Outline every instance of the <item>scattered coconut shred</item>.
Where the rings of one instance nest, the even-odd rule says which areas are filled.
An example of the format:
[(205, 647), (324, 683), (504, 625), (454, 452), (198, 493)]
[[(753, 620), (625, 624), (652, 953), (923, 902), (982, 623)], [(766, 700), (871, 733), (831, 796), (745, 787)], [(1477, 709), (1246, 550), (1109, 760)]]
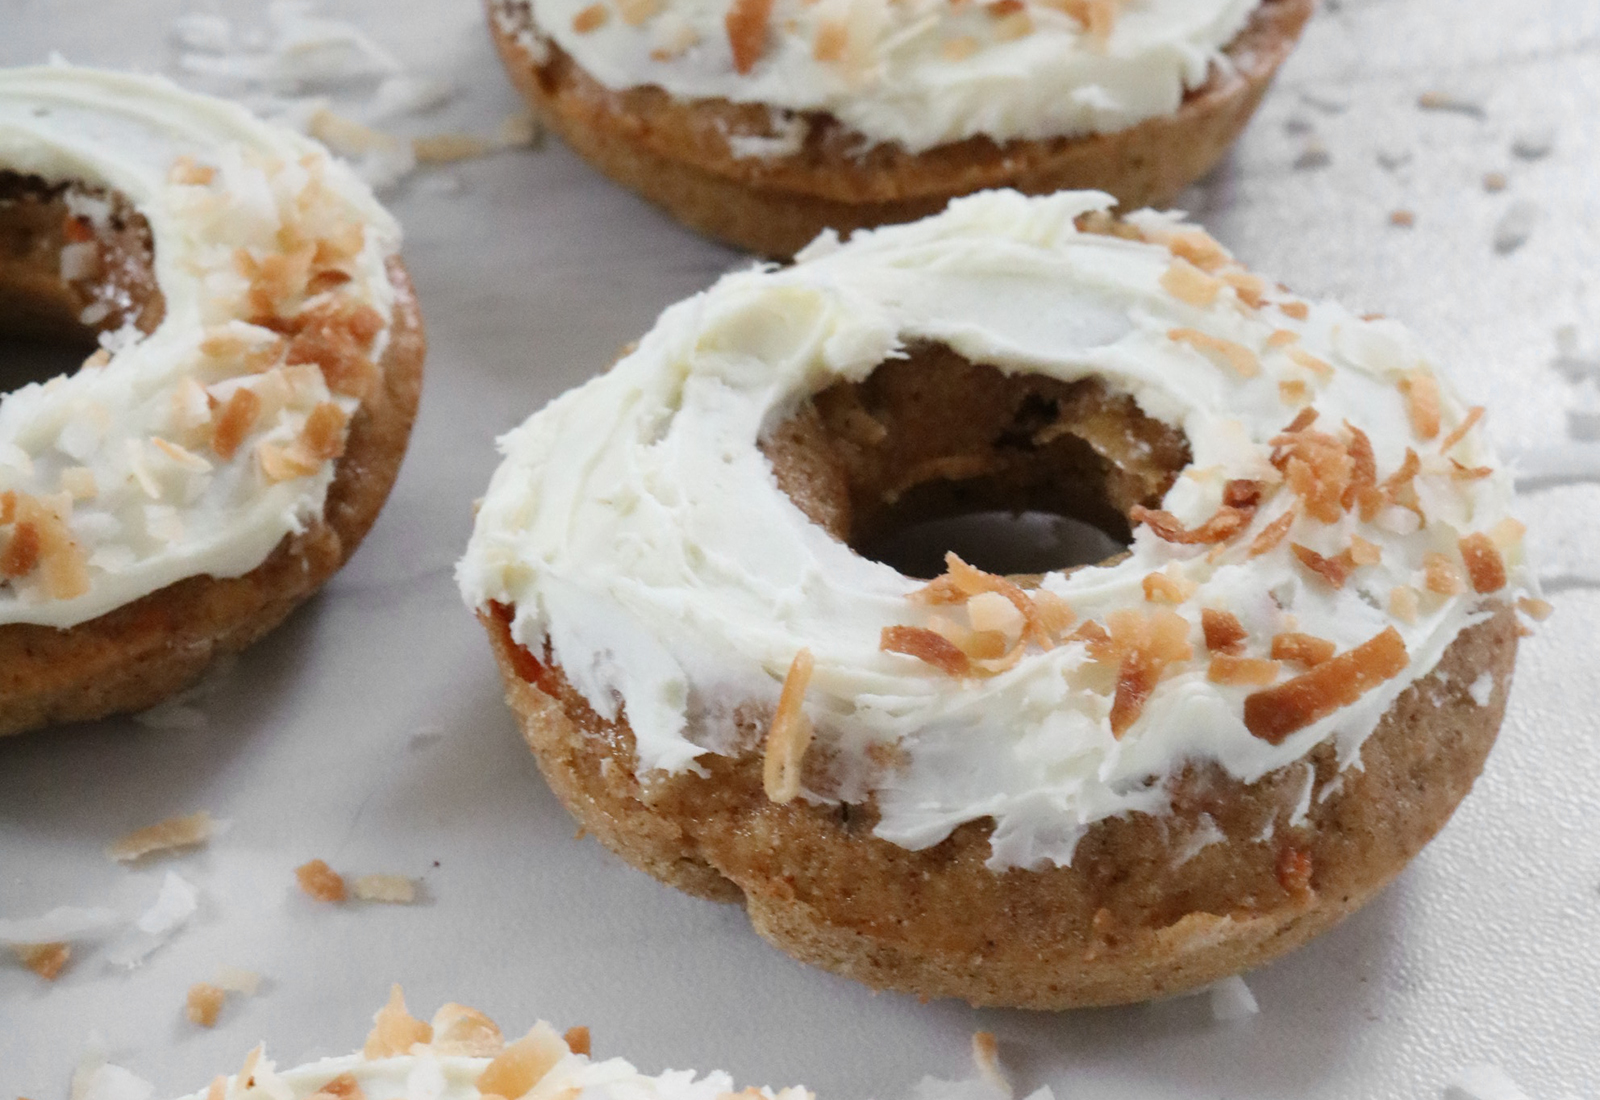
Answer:
[(133, 862), (151, 854), (204, 846), (217, 831), (217, 824), (207, 811), (202, 810), (190, 815), (170, 818), (132, 832), (115, 841), (107, 850), (113, 860), (120, 862)]
[(123, 919), (112, 909), (62, 906), (36, 917), (0, 920), (0, 943), (9, 947), (19, 963), (48, 982), (56, 980), (71, 959), (73, 942), (97, 937), (111, 931)]
[(321, 859), (314, 859), (294, 869), (296, 880), (303, 893), (316, 900), (333, 904), (341, 904), (352, 897), (360, 901), (395, 904), (413, 904), (417, 899), (417, 885), (415, 880), (398, 874), (378, 873), (359, 875), (350, 883)]
[(242, 30), (221, 14), (194, 11), (174, 19), (171, 34), (179, 49), (177, 65), (181, 79), (206, 91), (240, 101), (256, 113), (314, 137), (347, 160), (374, 190), (391, 190), (421, 165), (447, 164), (507, 149), (536, 145), (541, 133), (535, 118), (526, 112), (508, 117), (493, 136), (449, 131), (405, 137), (389, 130), (398, 121), (438, 110), (458, 96), (458, 89), (448, 81), (407, 71), (397, 58), (350, 23), (320, 14), (311, 0), (276, 0), (266, 6), (266, 27)]

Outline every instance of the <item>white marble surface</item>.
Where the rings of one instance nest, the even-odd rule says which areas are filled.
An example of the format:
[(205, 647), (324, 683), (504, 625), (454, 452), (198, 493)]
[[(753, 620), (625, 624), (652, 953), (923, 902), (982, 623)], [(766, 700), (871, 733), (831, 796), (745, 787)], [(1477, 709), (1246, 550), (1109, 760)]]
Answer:
[[(200, 1087), (263, 1036), (281, 1063), (351, 1048), (393, 979), (424, 1009), (456, 998), (511, 1023), (589, 1024), (599, 1052), (625, 1054), (643, 1067), (727, 1067), (743, 1082), (806, 1083), (828, 1098), (901, 1097), (923, 1072), (963, 1074), (969, 1032), (991, 1028), (1022, 1085), (1050, 1082), (1064, 1099), (1439, 1097), (1450, 1074), (1473, 1061), (1497, 1062), (1534, 1098), (1600, 1095), (1600, 652), (1595, 637), (1599, 488), (1591, 482), (1540, 489), (1523, 504), (1556, 586), (1557, 615), (1524, 646), (1505, 731), (1483, 779), (1450, 826), (1387, 893), (1337, 931), (1249, 979), (1263, 1011), (1244, 1022), (1214, 1024), (1204, 999), (1062, 1015), (982, 1011), (868, 991), (792, 962), (759, 942), (738, 910), (689, 899), (629, 869), (574, 832), (515, 735), (477, 626), (461, 607), (448, 575), (493, 462), (492, 437), (610, 360), (664, 305), (701, 287), (739, 257), (693, 238), (552, 145), (419, 174), (393, 196), (433, 342), (423, 409), (408, 462), (387, 511), (352, 564), (199, 703), (204, 728), (160, 731), (123, 720), (0, 742), (0, 917), (29, 915), (62, 903), (142, 908), (170, 868), (202, 888), (196, 921), (131, 973), (86, 950), (55, 985), (0, 960), (0, 1095), (59, 1098), (90, 1030), (166, 1097)], [(1553, 368), (1558, 326), (1577, 324), (1579, 350), (1600, 361), (1600, 6), (1592, 0), (1348, 0), (1326, 5), (1235, 155), (1188, 203), (1245, 260), (1308, 294), (1331, 294), (1411, 322), (1491, 411), (1490, 428), (1508, 450), (1560, 445), (1581, 390)], [(397, 5), (351, 0), (326, 9), (356, 21), (416, 69), (456, 80), (463, 94), (417, 127), (491, 129), (515, 107), (469, 0)], [(29, 63), (59, 49), (75, 61), (163, 69), (175, 60), (165, 32), (179, 0), (113, 6), (83, 0), (0, 0), (0, 63)], [(317, 907), (294, 890), (291, 868), (316, 855), (347, 872), (392, 871), (421, 877), (427, 899), (418, 907)], [(206, 851), (130, 869), (109, 862), (103, 846), (127, 830), (202, 807), (232, 824)], [(214, 1031), (182, 1021), (183, 991), (228, 964), (268, 976), (258, 997), (231, 1001)], [(1539, 212), (1528, 244), (1503, 256), (1492, 245), (1495, 224), (1518, 201)], [(1419, 111), (1416, 99), (1430, 89), (1468, 98), (1482, 113)], [(1512, 155), (1514, 139), (1551, 128), (1554, 150), (1538, 161)], [(1480, 178), (1498, 169), (1510, 187), (1491, 195)], [(1388, 224), (1397, 208), (1416, 211), (1412, 230)]]

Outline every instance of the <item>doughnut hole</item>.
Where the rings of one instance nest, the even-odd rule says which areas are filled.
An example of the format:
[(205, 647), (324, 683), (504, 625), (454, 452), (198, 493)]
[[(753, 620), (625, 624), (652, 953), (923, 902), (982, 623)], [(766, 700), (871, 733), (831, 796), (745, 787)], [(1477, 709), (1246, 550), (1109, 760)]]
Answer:
[(1099, 562), (1131, 544), (1130, 510), (1136, 505), (1156, 508), (1191, 456), (1183, 432), (1142, 413), (1131, 397), (1113, 392), (1097, 377), (1066, 382), (1036, 374), (1006, 374), (991, 366), (972, 363), (944, 345), (923, 342), (908, 348), (908, 358), (886, 361), (861, 382), (837, 382), (805, 402), (769, 432), (761, 444), (780, 486), (807, 516), (858, 553), (920, 578), (942, 573), (945, 550), (954, 550), (983, 569), (1016, 575)]
[(75, 182), (52, 183), (35, 176), (0, 170), (0, 393), (11, 392), (29, 383), (72, 372), (96, 350), (99, 334), (115, 332), (130, 324), (145, 335), (153, 331), (164, 316), (164, 301), (154, 278), (154, 246), (149, 224), (121, 194)]

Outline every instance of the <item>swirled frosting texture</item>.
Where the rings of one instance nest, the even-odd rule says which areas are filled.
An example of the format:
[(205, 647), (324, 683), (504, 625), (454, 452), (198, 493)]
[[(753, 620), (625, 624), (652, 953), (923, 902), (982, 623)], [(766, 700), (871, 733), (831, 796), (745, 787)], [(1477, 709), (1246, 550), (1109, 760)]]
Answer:
[[(414, 1053), (368, 1060), (358, 1055), (331, 1058), (277, 1073), (270, 1061), (258, 1058), (250, 1072), (221, 1079), (221, 1091), (201, 1091), (186, 1100), (305, 1100), (347, 1075), (368, 1100), (476, 1100), (484, 1094), (478, 1086), (492, 1058), (439, 1054), (420, 1045)], [(698, 1078), (693, 1071), (668, 1071), (656, 1076), (644, 1075), (622, 1057), (593, 1062), (585, 1055), (569, 1052), (545, 1071), (527, 1095), (550, 1097), (583, 1095), (591, 1100), (715, 1100), (735, 1093), (731, 1077), (720, 1070)], [(770, 1089), (751, 1090), (747, 1093), (762, 1100), (803, 1100), (811, 1094), (797, 1089), (774, 1094)]]
[[(0, 567), (0, 622), (71, 627), (191, 575), (238, 576), (260, 564), (280, 541), (320, 516), (347, 421), (385, 346), (394, 297), (384, 263), (399, 249), (399, 228), (358, 179), (316, 144), (223, 101), (188, 93), (161, 79), (62, 66), (0, 71), (0, 169), (119, 194), (148, 221), (154, 244), (154, 276), (165, 302), (165, 318), (149, 336), (126, 330), (80, 371), (6, 394), (0, 402), (0, 520), (11, 548), (23, 523), (44, 532), (39, 566), (30, 569), (26, 552)], [(106, 207), (92, 198), (77, 205), (91, 224)], [(231, 401), (230, 425), (217, 432)]]
[[(554, 41), (594, 78), (613, 90), (656, 85), (677, 97), (766, 104), (783, 110), (827, 112), (873, 143), (896, 143), (913, 152), (983, 134), (1002, 142), (1115, 131), (1176, 110), (1186, 91), (1203, 84), (1224, 48), (1244, 27), (1261, 0), (1126, 0), (1122, 3), (1031, 0), (1005, 4), (953, 3), (948, 0), (777, 0), (753, 32), (729, 13), (734, 8), (760, 9), (761, 4), (723, 0), (615, 0), (512, 0), (501, 11), (532, 13), (534, 33)], [(1097, 22), (1115, 12), (1107, 34)]]
[[(742, 700), (769, 705), (802, 646), (816, 657), (805, 709), (845, 772), (838, 788), (808, 797), (877, 799), (880, 836), (910, 849), (933, 845), (966, 820), (994, 819), (991, 867), (1066, 863), (1086, 826), (1112, 814), (1165, 808), (1165, 782), (1190, 761), (1214, 761), (1247, 782), (1300, 759), (1331, 738), (1347, 765), (1401, 690), (1431, 669), (1458, 632), (1481, 617), (1481, 597), (1462, 583), (1461, 537), (1494, 530), (1512, 588), (1526, 583), (1509, 490), (1478, 425), (1451, 439), (1470, 413), (1446, 387), (1438, 388), (1439, 427), (1430, 440), (1417, 435), (1413, 394), (1438, 384), (1415, 340), (1395, 321), (1359, 319), (1334, 303), (1303, 303), (1233, 269), (1232, 283), (1206, 275), (1168, 246), (1197, 237), (1170, 217), (1136, 215), (1144, 240), (1080, 231), (1074, 220), (1111, 204), (1104, 194), (990, 192), (959, 200), (934, 219), (812, 244), (790, 268), (744, 270), (673, 308), (610, 372), (563, 396), (500, 441), (506, 459), (493, 478), (458, 578), (469, 606), (514, 605), (513, 637), (538, 655), (545, 647), (601, 716), (625, 715), (637, 738), (639, 773), (686, 770), (705, 751), (731, 751), (729, 712)], [(973, 362), (1070, 381), (1094, 375), (1187, 436), (1194, 460), (1168, 493), (1163, 507), (1191, 530), (1219, 513), (1230, 480), (1254, 478), (1266, 497), (1233, 539), (1217, 545), (1175, 543), (1141, 524), (1125, 561), (1046, 577), (1042, 587), (1068, 601), (1079, 622), (1109, 623), (1117, 610), (1154, 611), (1145, 578), (1164, 572), (1184, 595), (1159, 609), (1180, 615), (1195, 658), (1170, 667), (1121, 737), (1112, 732), (1113, 694), (1086, 641), (1029, 649), (1013, 667), (987, 678), (952, 679), (915, 658), (879, 649), (884, 627), (929, 621), (930, 609), (908, 598), (921, 585), (824, 534), (779, 488), (757, 441), (809, 396), (839, 379), (859, 380), (914, 341), (942, 342)], [(1392, 628), (1404, 643), (1400, 672), (1275, 743), (1246, 727), (1245, 699), (1260, 688), (1211, 680), (1200, 622), (1202, 608), (1228, 610), (1249, 635), (1243, 655), (1266, 658), (1268, 639), (1284, 631), (1312, 634), (1347, 652)], [(1308, 406), (1331, 434), (1349, 421), (1371, 438), (1378, 478), (1388, 478), (1418, 455), (1410, 505), (1315, 519), (1272, 461), (1281, 432)], [(1294, 544), (1335, 558), (1360, 536), (1380, 551), (1337, 588), (1306, 567)], [(1252, 557), (1251, 547), (1273, 524), (1290, 524), (1282, 541)], [(872, 746), (898, 745), (897, 766), (874, 773)], [(1455, 577), (1450, 595), (1429, 590), (1430, 565)]]

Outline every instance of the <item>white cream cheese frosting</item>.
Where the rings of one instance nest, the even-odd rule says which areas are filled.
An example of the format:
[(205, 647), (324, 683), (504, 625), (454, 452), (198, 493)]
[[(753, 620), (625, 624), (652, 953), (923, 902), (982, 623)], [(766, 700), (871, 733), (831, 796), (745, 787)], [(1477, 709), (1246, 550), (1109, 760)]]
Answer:
[[(1347, 767), (1398, 694), (1432, 669), (1460, 631), (1484, 617), (1483, 598), (1463, 583), (1462, 538), (1492, 539), (1508, 577), (1501, 597), (1533, 583), (1521, 560), (1520, 526), (1509, 520), (1511, 486), (1469, 409), (1443, 384), (1409, 332), (1392, 320), (1358, 318), (1335, 303), (1304, 303), (1243, 272), (1215, 244), (1168, 215), (1136, 214), (1144, 240), (1081, 231), (1074, 219), (1111, 207), (1109, 196), (1079, 192), (1036, 198), (990, 191), (957, 201), (933, 219), (812, 243), (789, 268), (753, 267), (664, 312), (653, 330), (606, 374), (559, 398), (500, 441), (505, 460), (492, 479), (457, 578), (469, 606), (513, 606), (512, 638), (539, 656), (546, 651), (601, 716), (624, 714), (636, 737), (639, 775), (692, 769), (704, 753), (737, 751), (731, 711), (745, 700), (771, 707), (796, 653), (808, 648), (816, 663), (804, 704), (820, 742), (841, 762), (841, 786), (806, 798), (876, 799), (879, 836), (914, 850), (937, 843), (964, 821), (993, 818), (991, 868), (1067, 864), (1085, 828), (1112, 814), (1165, 809), (1165, 781), (1192, 761), (1213, 761), (1248, 783), (1333, 741)], [(1069, 381), (1093, 375), (1187, 437), (1194, 458), (1167, 495), (1163, 507), (1190, 529), (1217, 514), (1229, 479), (1255, 479), (1270, 491), (1235, 541), (1183, 546), (1140, 523), (1128, 558), (1115, 564), (1045, 575), (1043, 588), (1067, 601), (1079, 622), (1105, 623), (1119, 609), (1153, 610), (1145, 579), (1160, 572), (1172, 580), (1195, 658), (1172, 667), (1120, 738), (1111, 731), (1112, 698), (1083, 641), (1029, 649), (1013, 667), (990, 677), (951, 678), (912, 657), (879, 648), (884, 627), (929, 624), (932, 609), (909, 598), (923, 583), (859, 555), (812, 523), (780, 488), (757, 442), (811, 395), (839, 380), (859, 380), (914, 341), (939, 341), (973, 362)], [(1247, 728), (1243, 701), (1258, 688), (1210, 679), (1200, 620), (1204, 608), (1229, 611), (1249, 635), (1243, 655), (1266, 660), (1268, 639), (1282, 632), (1310, 633), (1346, 653), (1392, 628), (1404, 642), (1403, 671), (1274, 743)], [(1314, 519), (1271, 461), (1282, 431), (1308, 406), (1329, 434), (1354, 424), (1369, 436), (1380, 481), (1417, 455), (1414, 506)], [(1333, 558), (1359, 537), (1379, 551), (1337, 588), (1305, 567), (1294, 544)], [(1430, 437), (1414, 426), (1415, 394), (1437, 390), (1438, 427)], [(869, 749), (894, 745), (899, 763), (885, 773), (869, 767)], [(1214, 276), (1182, 258), (1198, 238), (1210, 252)], [(1249, 554), (1274, 525), (1292, 525), (1268, 552)]]
[[(331, 1058), (280, 1072), (263, 1058), (252, 1071), (227, 1077), (219, 1094), (205, 1089), (184, 1100), (308, 1100), (344, 1074), (351, 1076), (366, 1100), (479, 1100), (478, 1082), (491, 1063), (492, 1058), (441, 1054), (420, 1047), (417, 1052), (369, 1060), (357, 1055)], [(622, 1057), (595, 1062), (584, 1055), (568, 1053), (548, 1071), (531, 1091), (502, 1100), (519, 1100), (522, 1095), (551, 1098), (582, 1095), (588, 1100), (714, 1100), (735, 1093), (730, 1075), (717, 1071), (699, 1077), (693, 1071), (668, 1071), (656, 1076), (644, 1075)], [(751, 1090), (763, 1100), (777, 1100), (772, 1090)], [(810, 1096), (801, 1090), (785, 1090), (784, 1096)]]
[[(1222, 51), (1243, 29), (1262, 0), (1014, 0), (1006, 4), (953, 3), (948, 0), (775, 0), (757, 30), (754, 61), (735, 50), (729, 27), (733, 9), (762, 9), (763, 3), (736, 0), (500, 0), (496, 15), (536, 53), (543, 41), (554, 41), (597, 81), (615, 90), (654, 85), (677, 97), (765, 104), (786, 112), (827, 112), (871, 143), (895, 143), (913, 152), (983, 134), (996, 140), (1053, 138), (1116, 131), (1176, 111), (1186, 93), (1206, 82), (1213, 65), (1227, 65)], [(750, 155), (782, 154), (785, 120), (779, 119), (777, 146), (749, 148)]]
[[(125, 329), (79, 372), (24, 387), (0, 399), (0, 492), (31, 503), (73, 558), (65, 576), (38, 569), (0, 583), (0, 622), (72, 627), (188, 576), (240, 576), (261, 563), (281, 540), (320, 516), (335, 467), (332, 458), (298, 449), (311, 423), (341, 433), (359, 402), (347, 386), (337, 393), (315, 364), (290, 362), (293, 322), (321, 310), (362, 310), (376, 332), (361, 336), (362, 352), (374, 362), (383, 354), (395, 297), (384, 264), (399, 249), (399, 228), (356, 177), (317, 144), (226, 102), (185, 92), (163, 79), (56, 65), (0, 71), (0, 169), (119, 194), (148, 221), (154, 244), (154, 276), (165, 302), (164, 320), (147, 336)], [(208, 447), (217, 418), (240, 389), (251, 391), (244, 431), (226, 456)], [(330, 264), (324, 284), (306, 286), (306, 273)], [(94, 218), (105, 203), (80, 197), (75, 204)], [(262, 326), (263, 301), (284, 334)]]
[(735, 1095), (748, 1100), (815, 1100), (804, 1088), (751, 1088), (735, 1093), (732, 1078), (724, 1072), (667, 1071), (651, 1077), (620, 1057), (597, 1061), (587, 1055), (587, 1029), (579, 1050), (543, 1020), (521, 1038), (507, 1042), (494, 1022), (476, 1010), (452, 1003), (443, 1006), (428, 1025), (409, 1016), (397, 985), (360, 1054), (325, 1059), (280, 1072), (259, 1046), (247, 1056), (238, 1074), (215, 1078), (208, 1088), (184, 1100), (476, 1100), (480, 1097), (547, 1100), (581, 1096), (588, 1100), (717, 1100)]

